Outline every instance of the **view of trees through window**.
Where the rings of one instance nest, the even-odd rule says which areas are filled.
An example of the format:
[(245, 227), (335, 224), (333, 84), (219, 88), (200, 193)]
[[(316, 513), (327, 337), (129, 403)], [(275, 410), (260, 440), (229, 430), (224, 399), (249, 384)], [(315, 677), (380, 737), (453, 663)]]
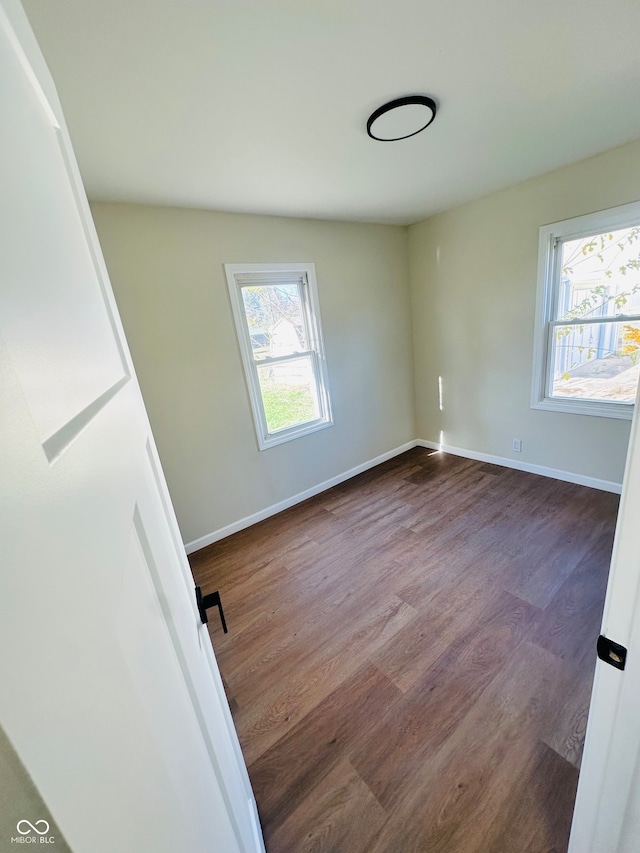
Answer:
[(552, 396), (634, 403), (640, 368), (640, 226), (564, 241), (561, 245), (560, 276), (555, 314), (552, 356), (553, 373)]

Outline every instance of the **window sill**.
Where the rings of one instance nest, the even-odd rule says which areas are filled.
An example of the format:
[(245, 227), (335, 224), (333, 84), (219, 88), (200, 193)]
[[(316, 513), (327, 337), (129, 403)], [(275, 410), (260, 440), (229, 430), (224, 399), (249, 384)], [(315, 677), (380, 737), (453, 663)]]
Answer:
[(270, 448), (318, 431), (334, 425), (333, 420), (324, 420), (320, 421), (316, 421), (276, 432), (265, 436), (258, 436), (258, 440), (259, 450), (262, 451)]
[(585, 415), (618, 419), (631, 420), (633, 415), (634, 407), (633, 403), (620, 403), (600, 401), (580, 400), (565, 398), (545, 398), (530, 404), (532, 409), (564, 413)]

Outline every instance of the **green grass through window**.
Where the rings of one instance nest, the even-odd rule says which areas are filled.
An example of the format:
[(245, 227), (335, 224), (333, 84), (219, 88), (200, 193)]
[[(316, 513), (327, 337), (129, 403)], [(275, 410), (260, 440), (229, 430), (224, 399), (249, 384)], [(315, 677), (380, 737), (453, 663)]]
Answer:
[(270, 386), (262, 386), (262, 391), (268, 430), (272, 432), (312, 420), (317, 417), (313, 398), (309, 386), (289, 386), (279, 384)]

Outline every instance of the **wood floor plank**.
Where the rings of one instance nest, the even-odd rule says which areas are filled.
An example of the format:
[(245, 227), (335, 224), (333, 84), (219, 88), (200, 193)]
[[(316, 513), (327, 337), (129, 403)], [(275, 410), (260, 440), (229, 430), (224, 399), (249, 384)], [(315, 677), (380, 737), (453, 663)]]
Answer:
[(343, 627), (349, 649), (348, 660), (344, 658), (343, 649), (336, 644), (307, 649), (303, 661), (298, 660), (299, 673), (284, 674), (280, 665), (278, 679), (265, 687), (258, 699), (248, 706), (239, 702), (236, 720), (239, 728), (248, 735), (243, 744), (246, 761), (250, 764), (288, 732), (308, 713), (340, 684), (352, 675), (367, 658), (369, 651), (373, 652), (404, 626), (415, 618), (415, 610), (400, 600), (393, 597), (364, 613), (361, 621)]
[(535, 763), (530, 772), (515, 785), (514, 795), (509, 800), (505, 812), (494, 818), (494, 836), (486, 840), (485, 853), (504, 853), (512, 850), (521, 853), (562, 853), (567, 847), (578, 778), (577, 769), (544, 744), (538, 743)]
[(408, 692), (409, 697), (420, 703), (423, 712), (437, 721), (437, 737), (444, 739), (452, 733), (457, 723), (483, 690), (506, 665), (520, 642), (527, 638), (529, 628), (535, 617), (534, 608), (507, 592), (499, 592), (474, 624), (467, 626), (445, 651)]
[(565, 853), (595, 660), (594, 650), (604, 598), (618, 500), (615, 495), (417, 447), (330, 490), (191, 556), (194, 575), (205, 593), (220, 589), (230, 630), (225, 636), (213, 619), (210, 630), (258, 804), (269, 853)]
[[(331, 851), (348, 851), (352, 853), (368, 853), (373, 838), (386, 819), (384, 811), (373, 795), (344, 757), (330, 774), (311, 790), (310, 794), (277, 829), (266, 833), (267, 849), (284, 853), (327, 853)], [(358, 825), (358, 833), (354, 833), (352, 827)]]
[[(240, 583), (240, 595), (247, 593), (248, 601), (240, 601), (237, 593), (229, 595), (226, 585), (220, 587), (226, 612), (236, 627), (233, 636), (220, 637), (217, 648), (227, 676), (233, 681), (236, 692), (241, 692), (244, 681), (255, 686), (254, 670), (258, 666), (263, 667), (263, 677), (268, 677), (266, 669), (271, 663), (275, 666), (287, 647), (295, 653), (307, 637), (311, 649), (316, 649), (320, 640), (338, 628), (340, 623), (354, 621), (353, 610), (365, 613), (372, 603), (380, 603), (379, 593), (375, 589), (395, 567), (386, 556), (380, 556), (382, 539), (388, 544), (401, 535), (381, 533), (352, 548), (348, 558), (339, 547), (328, 555), (317, 556), (295, 549), (299, 562), (297, 568), (271, 563), (256, 578), (257, 596), (247, 590), (246, 580)], [(358, 570), (336, 585), (335, 578), (345, 565), (357, 565)], [(394, 553), (402, 553), (403, 544), (393, 544)], [(310, 635), (313, 631), (321, 636), (313, 639)], [(341, 547), (347, 547), (341, 539)]]
[(343, 756), (361, 744), (370, 742), (370, 729), (377, 724), (381, 708), (387, 709), (387, 713), (394, 713), (403, 696), (380, 671), (370, 664), (365, 664), (352, 678), (342, 684), (308, 714), (284, 737), (249, 766), (249, 772), (254, 786), (262, 792), (261, 807), (266, 827), (277, 826), (308, 796), (308, 792), (324, 777)]
[(578, 769), (580, 768), (585, 737), (592, 686), (592, 676), (587, 673), (573, 680), (574, 687), (565, 699), (547, 719), (542, 736), (543, 742), (556, 751), (559, 755)]
[[(536, 733), (553, 700), (548, 687), (557, 682), (563, 663), (548, 652), (530, 643), (523, 643), (505, 667), (470, 706), (446, 739), (441, 739), (436, 721), (422, 715), (415, 716), (422, 728), (413, 759), (421, 769), (410, 774), (411, 784), (402, 783), (402, 776), (392, 763), (386, 768), (381, 756), (376, 756), (377, 764), (363, 752), (352, 757), (352, 762), (390, 815), (371, 853), (393, 853), (396, 849), (414, 853), (425, 850), (441, 853), (484, 852), (487, 835), (511, 798), (514, 787), (531, 772), (538, 741)], [(402, 789), (394, 791), (387, 781), (395, 773), (394, 784)]]
[(579, 665), (592, 670), (595, 665), (595, 648), (600, 626), (604, 601), (603, 591), (606, 587), (606, 582), (612, 547), (612, 534), (605, 531), (598, 536), (590, 553), (583, 558), (559, 589), (553, 600), (545, 609), (539, 619), (536, 634), (536, 641), (559, 656), (575, 662)]
[[(256, 681), (253, 673), (258, 667), (263, 678), (272, 681), (279, 679), (282, 658), (286, 656), (289, 666), (302, 672), (313, 666), (313, 660), (329, 658), (337, 650), (343, 647), (345, 640), (345, 624), (351, 633), (366, 625), (378, 608), (386, 612), (390, 602), (403, 603), (402, 611), (407, 618), (402, 622), (409, 622), (417, 614), (413, 607), (391, 593), (382, 601), (377, 587), (396, 571), (396, 567), (375, 556), (359, 566), (360, 571), (351, 581), (338, 585), (331, 583), (314, 599), (313, 604), (297, 608), (296, 612), (288, 612), (289, 602), (282, 605), (274, 604), (275, 609), (266, 623), (252, 625), (252, 631), (241, 632), (233, 650), (234, 664), (226, 670), (234, 680), (234, 689), (240, 703), (247, 704), (264, 692), (263, 684)], [(374, 649), (367, 639), (367, 650), (370, 654)], [(258, 630), (260, 643), (256, 642)]]
[(436, 591), (422, 608), (416, 602), (416, 585), (412, 586), (409, 592), (405, 589), (398, 593), (401, 599), (407, 600), (418, 609), (419, 616), (376, 653), (372, 658), (375, 663), (404, 693), (449, 650), (453, 642), (470, 623), (475, 623), (480, 614), (493, 602), (495, 591), (490, 585), (479, 585), (474, 577), (464, 578), (455, 585), (456, 594), (452, 597), (450, 584), (440, 578), (435, 579), (430, 574), (430, 586)]

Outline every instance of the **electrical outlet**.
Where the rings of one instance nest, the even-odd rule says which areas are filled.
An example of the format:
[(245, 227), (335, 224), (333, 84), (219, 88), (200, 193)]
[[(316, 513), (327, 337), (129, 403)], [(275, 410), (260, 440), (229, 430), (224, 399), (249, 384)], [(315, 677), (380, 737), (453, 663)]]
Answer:
[(512, 447), (513, 451), (517, 452), (521, 452), (522, 448), (522, 440), (520, 439), (514, 438), (512, 442)]

